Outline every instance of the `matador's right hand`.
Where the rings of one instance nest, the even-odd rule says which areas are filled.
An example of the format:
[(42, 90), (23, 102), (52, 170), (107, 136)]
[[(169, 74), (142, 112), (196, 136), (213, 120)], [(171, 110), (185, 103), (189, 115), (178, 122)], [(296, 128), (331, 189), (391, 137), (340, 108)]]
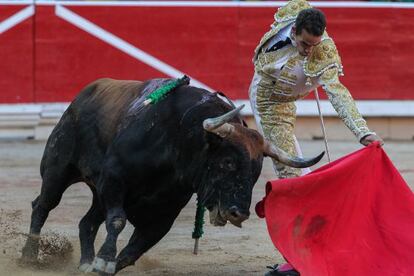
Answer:
[(382, 138), (375, 134), (371, 134), (364, 136), (359, 142), (365, 146), (367, 146), (374, 142), (376, 142), (378, 141), (381, 146), (384, 145), (384, 140), (383, 142)]

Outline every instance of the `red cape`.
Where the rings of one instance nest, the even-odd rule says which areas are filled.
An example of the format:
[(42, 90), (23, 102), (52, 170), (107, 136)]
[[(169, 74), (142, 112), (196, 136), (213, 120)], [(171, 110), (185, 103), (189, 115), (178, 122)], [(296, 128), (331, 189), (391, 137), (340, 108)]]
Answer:
[(352, 275), (383, 276), (414, 276), (414, 195), (381, 147), (376, 143), (326, 165), (303, 177), (271, 181), (266, 184), (266, 196), (255, 208), (259, 216), (265, 215), (269, 234), (275, 246), (288, 261), (304, 276), (321, 276), (330, 275), (335, 276)]

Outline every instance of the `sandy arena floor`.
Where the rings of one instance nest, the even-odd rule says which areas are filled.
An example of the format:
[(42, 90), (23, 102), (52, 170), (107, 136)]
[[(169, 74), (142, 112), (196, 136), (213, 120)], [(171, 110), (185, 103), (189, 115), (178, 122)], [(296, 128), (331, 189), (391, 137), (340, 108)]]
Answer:
[[(263, 197), (265, 180), (274, 178), (271, 162), (266, 158), (263, 171), (254, 191), (250, 219), (244, 223), (242, 230), (230, 225), (220, 228), (207, 224), (204, 229), (205, 233), (200, 242), (200, 251), (198, 256), (192, 254), (194, 242), (191, 238), (195, 212), (195, 203), (194, 198), (181, 213), (167, 236), (139, 260), (135, 266), (124, 269), (119, 275), (263, 275), (266, 270), (265, 266), (281, 261), (281, 257), (274, 248), (268, 236), (264, 220), (258, 218), (254, 212), (254, 205)], [(27, 141), (1, 141), (0, 146), (0, 275), (31, 275), (35, 276), (46, 275), (83, 275), (77, 271), (79, 257), (78, 222), (88, 209), (91, 202), (91, 194), (87, 186), (81, 183), (74, 185), (67, 190), (59, 206), (52, 211), (43, 229), (43, 233), (54, 231), (69, 239), (74, 249), (71, 256), (62, 261), (55, 261), (40, 268), (31, 268), (19, 266), (17, 262), (24, 239), (23, 233), (28, 232), (31, 210), (31, 201), (39, 194), (41, 181), (39, 173), (39, 165), (45, 142)], [(385, 150), (412, 189), (414, 189), (414, 143), (402, 142), (387, 142)], [(359, 148), (357, 142), (330, 142), (331, 158), (336, 159)], [(314, 155), (323, 150), (323, 141), (305, 141), (301, 143), (306, 156)], [(129, 224), (120, 236), (118, 248), (124, 245), (133, 231)], [(106, 235), (102, 226), (97, 237), (96, 248), (100, 245)], [(325, 158), (321, 164), (326, 163)]]

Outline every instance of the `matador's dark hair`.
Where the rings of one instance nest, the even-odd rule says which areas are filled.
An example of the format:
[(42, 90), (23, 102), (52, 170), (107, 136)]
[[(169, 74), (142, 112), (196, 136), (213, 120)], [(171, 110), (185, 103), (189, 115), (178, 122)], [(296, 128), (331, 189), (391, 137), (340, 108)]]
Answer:
[(303, 29), (304, 29), (310, 34), (316, 36), (321, 36), (324, 32), (326, 25), (326, 19), (324, 14), (319, 9), (311, 8), (310, 8), (300, 11), (296, 19), (295, 26), (296, 24), (296, 35), (300, 35), (301, 34)]

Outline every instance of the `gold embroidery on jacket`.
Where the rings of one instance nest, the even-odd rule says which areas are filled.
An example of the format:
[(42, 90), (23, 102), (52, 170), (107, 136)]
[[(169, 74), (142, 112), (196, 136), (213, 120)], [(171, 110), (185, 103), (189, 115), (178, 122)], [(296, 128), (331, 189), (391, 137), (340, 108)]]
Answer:
[(255, 68), (256, 72), (267, 75), (273, 75), (276, 69), (275, 63), (282, 58), (287, 55), (291, 55), (296, 52), (297, 52), (297, 50), (294, 46), (290, 45), (278, 50), (266, 53), (260, 53), (255, 63)]
[(299, 54), (295, 56), (290, 58), (286, 63), (284, 67), (285, 68), (289, 70), (293, 70), (293, 69), (303, 57), (302, 58)]
[(339, 80), (338, 75), (339, 73), (337, 68), (331, 68), (323, 73), (320, 79), (322, 85), (327, 94), (330, 101), (340, 117), (348, 128), (350, 129), (359, 140), (364, 136), (372, 133), (368, 128), (366, 121), (362, 117), (358, 110), (354, 101), (351, 95), (347, 89)]
[[(285, 47), (277, 51), (259, 54), (256, 64), (256, 71), (262, 76), (257, 88), (259, 94), (267, 96), (271, 101), (285, 102), (294, 101), (308, 95), (303, 93), (293, 96), (294, 88), (297, 84), (297, 76), (292, 71), (299, 61), (303, 60), (303, 57), (298, 54), (296, 48), (292, 46), (288, 47)], [(278, 76), (276, 76), (277, 64), (278, 60), (287, 55), (291, 56), (283, 67)]]
[[(265, 97), (261, 97), (258, 93), (257, 98), (257, 110), (260, 115), (263, 132), (266, 139), (292, 156), (297, 156), (294, 138), (294, 129), (296, 114), (296, 107), (294, 102), (282, 103), (276, 103)], [(284, 178), (300, 176), (302, 171), (299, 169), (286, 166), (272, 159), (279, 178)]]
[(305, 0), (291, 0), (284, 6), (280, 7), (277, 11), (274, 16), (275, 21), (279, 23), (294, 20), (297, 16), (300, 11), (304, 9), (311, 8), (311, 5)]
[(290, 85), (287, 87), (290, 87), (296, 85), (297, 80), (297, 76), (294, 74), (290, 73), (290, 70), (282, 70), (279, 77), (278, 81), (285, 84)]
[(339, 73), (342, 74), (342, 66), (341, 59), (339, 55), (333, 40), (327, 37), (321, 41), (318, 45), (314, 47), (309, 57), (306, 57), (303, 66), (304, 72), (306, 76), (311, 77), (315, 77), (319, 76), (331, 68), (337, 68)]

